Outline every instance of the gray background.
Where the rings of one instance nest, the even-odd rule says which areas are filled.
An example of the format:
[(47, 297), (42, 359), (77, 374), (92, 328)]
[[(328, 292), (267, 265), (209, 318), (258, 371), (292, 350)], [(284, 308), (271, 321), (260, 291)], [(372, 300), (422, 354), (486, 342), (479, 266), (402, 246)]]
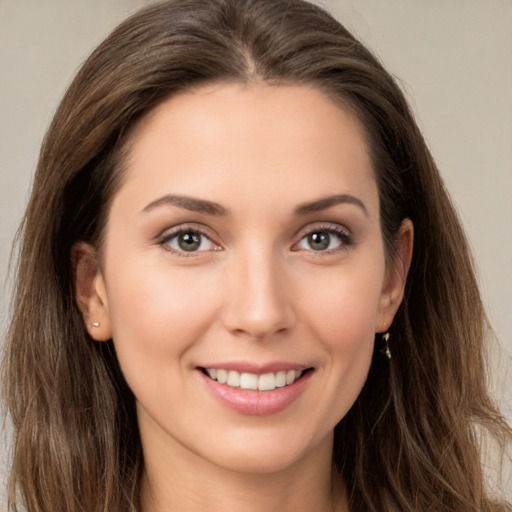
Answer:
[[(512, 37), (512, 2), (507, 0), (324, 0), (321, 4), (330, 10), (380, 57), (387, 69), (399, 78), (461, 215), (469, 236), (480, 272), (480, 283), (491, 321), (504, 347), (503, 355), (512, 353), (511, 315), (512, 297)], [(4, 284), (11, 242), (23, 211), (41, 140), (59, 100), (79, 65), (92, 49), (120, 21), (139, 7), (152, 2), (146, 0), (0, 0), (0, 278)], [(509, 378), (498, 387), (504, 411), (512, 419), (512, 391), (504, 391), (512, 383)], [(9, 289), (7, 283), (0, 294), (0, 333), (7, 325)], [(8, 457), (8, 440), (0, 442), (0, 508), (4, 509), (2, 498), (2, 463)]]

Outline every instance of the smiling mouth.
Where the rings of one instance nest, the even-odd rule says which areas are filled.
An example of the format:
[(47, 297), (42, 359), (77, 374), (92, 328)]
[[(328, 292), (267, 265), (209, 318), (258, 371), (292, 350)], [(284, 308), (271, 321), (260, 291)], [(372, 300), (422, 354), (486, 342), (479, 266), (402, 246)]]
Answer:
[(239, 372), (235, 370), (231, 370), (212, 368), (201, 368), (201, 371), (211, 379), (227, 386), (246, 390), (271, 391), (277, 388), (283, 388), (292, 384), (308, 372), (312, 371), (312, 368), (301, 370), (293, 370), (273, 372), (258, 375), (253, 373), (243, 372)]

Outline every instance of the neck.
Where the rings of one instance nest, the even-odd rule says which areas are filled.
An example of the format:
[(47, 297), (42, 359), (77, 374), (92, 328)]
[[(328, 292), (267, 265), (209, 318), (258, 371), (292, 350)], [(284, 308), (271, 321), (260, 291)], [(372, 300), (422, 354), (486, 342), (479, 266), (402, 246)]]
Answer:
[(233, 471), (214, 464), (190, 452), (181, 445), (173, 446), (171, 450), (153, 449), (149, 446), (144, 446), (145, 460), (145, 468), (142, 480), (141, 505), (142, 512), (193, 512), (197, 511), (222, 512), (229, 510), (237, 510), (243, 512), (294, 512), (298, 510), (302, 512), (348, 512), (346, 497), (339, 483), (333, 484), (332, 465), (332, 436), (299, 460), (283, 469), (267, 473), (257, 473)]

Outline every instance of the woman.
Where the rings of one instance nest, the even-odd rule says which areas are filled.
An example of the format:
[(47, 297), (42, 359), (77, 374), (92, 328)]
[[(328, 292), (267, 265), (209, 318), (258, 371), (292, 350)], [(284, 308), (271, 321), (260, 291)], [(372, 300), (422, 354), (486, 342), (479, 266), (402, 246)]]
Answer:
[(506, 447), (511, 432), (494, 407), (485, 387), (483, 350), (486, 322), (466, 241), (435, 166), (397, 85), (371, 54), (324, 11), (299, 0), (182, 0), (153, 5), (127, 20), (91, 55), (66, 93), (45, 140), (23, 228), (17, 289), (5, 363), (5, 392), (16, 434), (11, 482), (11, 505), (32, 511), (125, 510), (250, 510), (423, 511), (507, 510), (486, 488), (478, 440), (484, 431)]

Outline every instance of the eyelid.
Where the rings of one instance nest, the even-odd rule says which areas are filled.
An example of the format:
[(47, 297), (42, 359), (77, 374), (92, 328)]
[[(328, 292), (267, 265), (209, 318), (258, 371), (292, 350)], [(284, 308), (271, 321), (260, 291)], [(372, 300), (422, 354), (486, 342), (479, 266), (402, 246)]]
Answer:
[[(165, 229), (155, 238), (155, 243), (171, 253), (181, 257), (196, 257), (209, 252), (223, 250), (222, 245), (216, 241), (219, 237), (207, 226), (203, 224), (194, 222), (185, 222)], [(298, 231), (295, 237), (298, 240), (292, 244), (291, 250), (296, 252), (303, 251), (312, 253), (316, 256), (328, 255), (343, 251), (355, 243), (351, 231), (338, 223), (330, 222), (321, 222), (317, 223), (309, 224)], [(190, 251), (191, 252), (175, 250), (168, 245), (169, 240), (186, 231), (195, 232), (208, 239), (215, 246), (212, 250)], [(333, 234), (340, 239), (340, 246), (335, 248), (322, 251), (309, 250), (297, 248), (304, 238), (313, 233), (321, 231)]]
[[(354, 245), (353, 235), (349, 229), (337, 223), (322, 222), (317, 224), (310, 224), (298, 232), (297, 236), (298, 240), (292, 245), (292, 251), (305, 251), (313, 254), (316, 256), (328, 255), (337, 253), (347, 249), (349, 246)], [(325, 232), (333, 234), (339, 238), (341, 242), (340, 246), (336, 248), (322, 251), (299, 249), (298, 246), (304, 238), (316, 232)]]
[[(167, 251), (175, 255), (182, 257), (196, 257), (207, 252), (222, 250), (222, 246), (214, 239), (219, 238), (210, 233), (213, 231), (206, 226), (198, 223), (191, 222), (189, 223), (181, 223), (175, 226), (167, 228), (156, 237), (155, 243), (163, 248)], [(180, 251), (173, 248), (167, 243), (180, 234), (187, 232), (194, 232), (206, 238), (214, 245), (214, 249), (198, 251)]]

